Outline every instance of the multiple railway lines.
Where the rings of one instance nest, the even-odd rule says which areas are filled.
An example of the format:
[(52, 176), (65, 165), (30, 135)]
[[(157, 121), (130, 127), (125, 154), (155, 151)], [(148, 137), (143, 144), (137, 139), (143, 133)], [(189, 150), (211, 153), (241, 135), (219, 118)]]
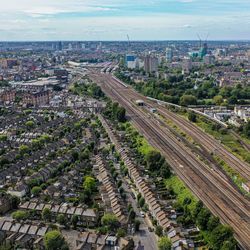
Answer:
[(171, 120), (185, 132), (191, 136), (194, 140), (205, 147), (209, 152), (213, 152), (216, 156), (217, 155), (225, 162), (239, 173), (244, 178), (248, 181), (250, 181), (250, 165), (244, 162), (243, 162), (234, 155), (231, 153), (222, 145), (215, 139), (210, 136), (202, 131), (201, 129), (189, 122), (183, 118), (161, 107), (158, 109), (160, 114), (161, 114), (166, 118)]
[[(105, 93), (113, 99), (117, 101), (126, 108), (127, 112), (137, 129), (147, 138), (151, 145), (158, 149), (166, 158), (176, 173), (186, 184), (198, 198), (202, 200), (207, 207), (216, 215), (219, 216), (222, 222), (228, 224), (233, 228), (236, 238), (244, 249), (250, 249), (250, 202), (240, 193), (218, 172), (211, 168), (199, 159), (182, 143), (176, 139), (171, 132), (158, 121), (149, 114), (147, 114), (142, 109), (135, 105), (135, 100), (140, 99), (147, 100), (143, 96), (121, 84), (110, 75), (102, 74), (93, 70), (90, 74), (90, 78), (100, 85)], [(216, 147), (219, 152), (227, 157), (230, 153), (223, 149), (221, 145), (215, 145), (211, 137), (205, 135), (203, 131), (199, 130), (187, 121), (168, 111), (163, 107), (157, 107), (158, 111), (166, 118), (172, 120), (186, 132), (191, 135), (200, 140), (201, 144), (208, 148)], [(243, 170), (245, 177), (249, 178), (249, 169), (238, 159), (232, 155), (229, 159), (229, 163), (233, 165), (232, 167), (238, 168), (238, 171)], [(147, 101), (150, 105), (154, 102)]]

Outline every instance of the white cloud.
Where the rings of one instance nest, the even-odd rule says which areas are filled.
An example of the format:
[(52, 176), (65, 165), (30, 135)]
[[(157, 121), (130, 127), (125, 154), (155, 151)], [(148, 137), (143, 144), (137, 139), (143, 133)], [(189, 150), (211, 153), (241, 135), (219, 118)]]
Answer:
[(109, 11), (115, 10), (115, 9), (106, 5), (99, 3), (103, 1), (96, 1), (90, 0), (86, 1), (76, 0), (71, 1), (65, 0), (42, 0), (44, 1), (36, 0), (12, 0), (6, 1), (4, 0), (0, 0), (1, 8), (1, 12), (14, 13), (22, 13), (30, 15), (34, 17), (38, 17), (35, 15), (52, 15), (64, 13), (85, 12)]
[(185, 24), (181, 27), (186, 28), (192, 28), (193, 26), (189, 24)]
[[(150, 12), (151, 10), (150, 6), (156, 7), (160, 4), (168, 2), (182, 4), (204, 3), (204, 0), (116, 0), (86, 0), (0, 0), (1, 9), (0, 20), (1, 40), (8, 40), (12, 39), (17, 40), (87, 40), (126, 40), (126, 34), (130, 34), (131, 39), (138, 40), (147, 39), (151, 40), (156, 39), (196, 39), (196, 34), (202, 32), (211, 34), (210, 39), (236, 38), (243, 39), (249, 38), (249, 20), (250, 12), (248, 9), (244, 14), (238, 11), (227, 14), (216, 14), (212, 12), (202, 11), (193, 14), (178, 14), (177, 10), (175, 14), (162, 14)], [(139, 15), (132, 11), (135, 6), (141, 11)], [(119, 16), (119, 10), (124, 10), (126, 6), (126, 11), (123, 12), (123, 16)], [(220, 0), (220, 2), (229, 2), (234, 0)], [(240, 1), (248, 4), (249, 0), (240, 0)], [(147, 7), (147, 13), (143, 12), (143, 7)], [(105, 17), (100, 15), (101, 11), (105, 13)], [(95, 17), (91, 17), (91, 13), (95, 13)], [(86, 14), (79, 17), (78, 13)], [(66, 15), (72, 13), (76, 15)], [(214, 3), (215, 0), (210, 1)]]

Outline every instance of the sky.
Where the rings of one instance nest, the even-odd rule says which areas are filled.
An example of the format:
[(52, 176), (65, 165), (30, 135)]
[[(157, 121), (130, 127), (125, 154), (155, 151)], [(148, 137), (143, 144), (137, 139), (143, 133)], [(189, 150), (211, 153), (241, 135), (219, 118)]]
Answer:
[(50, 40), (54, 41), (65, 40), (127, 40), (127, 33), (131, 40), (196, 40), (198, 33), (203, 40), (207, 37), (211, 40), (250, 40), (250, 0), (143, 0), (35, 0), (0, 0), (0, 40), (5, 41)]

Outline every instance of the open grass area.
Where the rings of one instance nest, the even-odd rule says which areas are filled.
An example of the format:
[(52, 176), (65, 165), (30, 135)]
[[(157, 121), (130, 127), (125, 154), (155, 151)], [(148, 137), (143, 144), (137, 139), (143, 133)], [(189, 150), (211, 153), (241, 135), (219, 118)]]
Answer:
[(237, 157), (246, 162), (250, 163), (250, 152), (247, 151), (240, 143), (237, 138), (236, 138), (229, 132), (225, 129), (223, 128), (218, 130), (214, 128), (212, 122), (208, 122), (205, 118), (198, 117), (197, 121), (195, 124), (201, 128), (207, 133), (211, 135), (225, 145), (225, 147)]
[[(216, 139), (220, 141), (226, 147), (228, 151), (232, 152), (235, 156), (244, 161), (250, 163), (250, 152), (245, 149), (241, 144), (237, 138), (225, 128), (215, 129), (215, 128), (218, 124), (207, 119), (201, 116), (196, 114), (197, 118), (197, 120), (194, 124), (199, 127), (204, 131), (212, 136)], [(182, 116), (187, 120), (188, 120), (188, 112), (184, 112), (183, 110), (176, 110), (175, 108), (175, 112)], [(245, 137), (242, 135), (240, 135), (243, 141), (244, 141), (249, 144), (250, 144), (250, 140)]]
[(172, 121), (160, 115), (159, 114), (160, 119), (166, 123), (166, 125), (175, 130), (175, 132), (177, 132), (180, 136), (184, 137), (187, 141), (193, 144), (196, 144), (192, 137), (187, 134), (178, 126)]
[(142, 155), (146, 155), (151, 151), (156, 150), (150, 145), (149, 145), (146, 139), (142, 137), (138, 137), (137, 140), (137, 142), (139, 146), (138, 145), (138, 150)]
[(239, 173), (226, 164), (223, 160), (216, 156), (214, 156), (214, 158), (217, 162), (227, 173), (236, 185), (238, 186), (242, 193), (250, 197), (250, 193), (249, 195), (242, 187), (242, 183), (247, 183), (247, 180), (241, 177)]
[(250, 139), (249, 139), (242, 133), (238, 135), (242, 136), (241, 137), (242, 141), (246, 142), (245, 143), (250, 145)]
[(152, 147), (144, 137), (140, 135), (136, 129), (128, 122), (124, 124), (125, 129), (127, 133), (129, 133), (132, 138), (135, 138), (138, 152), (144, 156), (145, 156), (151, 151), (155, 150), (154, 147)]
[(187, 198), (191, 200), (191, 202), (188, 206), (191, 211), (193, 211), (198, 201), (198, 200), (186, 186), (176, 175), (174, 175), (169, 178), (165, 180), (165, 183), (167, 188), (171, 188), (177, 196), (177, 200), (180, 204), (184, 204), (185, 202), (183, 201), (187, 199)]
[[(237, 138), (226, 129), (222, 128), (215, 129), (216, 124), (213, 123), (202, 117), (197, 115), (197, 120), (194, 124), (198, 126), (204, 130), (204, 131), (223, 143), (228, 150), (243, 161), (250, 162), (250, 154), (240, 143)], [(242, 183), (246, 183), (247, 181), (241, 177), (240, 173), (234, 170), (228, 165), (223, 160), (216, 156), (213, 157), (216, 161), (232, 180), (236, 184), (243, 194), (248, 195), (242, 187)], [(195, 144), (192, 138), (186, 134), (174, 123), (170, 120), (163, 118), (165, 117), (160, 117), (165, 123), (176, 131), (180, 135), (184, 137), (191, 143)], [(181, 111), (177, 112), (188, 120), (188, 113)], [(202, 157), (200, 160), (206, 163)]]

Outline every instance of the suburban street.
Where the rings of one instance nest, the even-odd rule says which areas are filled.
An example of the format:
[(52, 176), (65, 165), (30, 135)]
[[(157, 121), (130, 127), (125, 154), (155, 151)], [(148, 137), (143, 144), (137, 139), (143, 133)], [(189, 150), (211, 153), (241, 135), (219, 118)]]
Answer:
[(151, 249), (157, 249), (157, 237), (154, 232), (150, 232), (149, 230), (150, 226), (152, 229), (153, 227), (150, 220), (146, 214), (144, 219), (141, 215), (140, 210), (137, 206), (137, 200), (133, 198), (131, 194), (133, 193), (132, 189), (129, 186), (126, 180), (124, 181), (123, 182), (123, 187), (127, 195), (127, 198), (129, 202), (132, 206), (135, 212), (137, 217), (140, 221), (141, 222), (140, 227), (140, 231), (136, 233), (135, 233), (134, 237), (135, 245), (140, 249), (150, 250)]

